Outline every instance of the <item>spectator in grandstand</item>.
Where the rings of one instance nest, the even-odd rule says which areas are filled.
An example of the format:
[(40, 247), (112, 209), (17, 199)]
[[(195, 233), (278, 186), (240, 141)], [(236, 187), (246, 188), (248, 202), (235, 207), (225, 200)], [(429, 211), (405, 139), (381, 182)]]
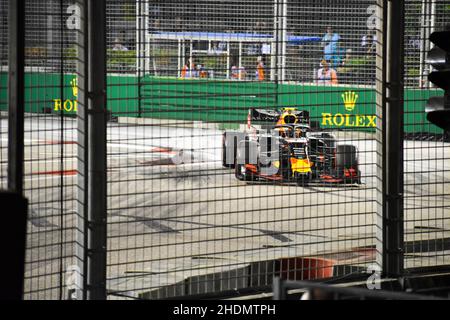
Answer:
[(234, 64), (233, 65), (231, 68), (231, 79), (234, 80), (241, 80), (245, 79), (246, 75), (246, 72), (244, 67), (239, 68), (239, 67)]
[(255, 32), (258, 34), (263, 34), (267, 31), (266, 24), (264, 21), (258, 21), (257, 23), (256, 21)]
[(351, 83), (351, 81), (354, 80), (351, 74), (355, 72), (355, 67), (352, 63), (352, 60), (351, 62), (353, 52), (352, 49), (348, 49), (345, 51), (345, 55), (344, 57), (339, 64), (338, 68), (336, 68), (336, 70), (339, 75), (339, 81), (341, 84), (344, 83)]
[(339, 42), (340, 38), (339, 34), (335, 33), (333, 33), (331, 26), (328, 26), (326, 32), (323, 37), (322, 40), (322, 45), (324, 48), (324, 59), (328, 61), (330, 61), (332, 67), (335, 67), (338, 61), (339, 47)]
[(318, 70), (317, 75), (317, 84), (333, 85), (338, 84), (337, 74), (335, 69), (331, 68), (329, 64), (326, 60), (322, 60), (320, 64), (321, 68)]
[(250, 43), (248, 46), (247, 50), (247, 54), (250, 55), (255, 55), (260, 53), (260, 49), (259, 44), (255, 43)]
[(231, 68), (231, 79), (233, 80), (237, 80), (239, 77), (239, 68), (235, 65), (234, 64)]
[(129, 50), (133, 50), (134, 48), (134, 44), (132, 40), (127, 36), (127, 34), (126, 30), (122, 30), (121, 29), (119, 38), (121, 43)]
[(208, 54), (214, 54), (219, 55), (225, 53), (227, 50), (227, 42), (216, 42), (212, 41), (211, 44)]
[[(149, 21), (155, 21), (154, 26), (155, 30), (159, 30), (160, 28), (159, 22), (162, 17), (162, 14), (161, 5), (156, 3), (149, 3), (148, 14)], [(158, 25), (157, 23), (158, 21)]]
[(152, 23), (153, 27), (152, 30), (155, 31), (160, 31), (161, 29), (161, 20), (159, 19), (155, 19), (153, 25)]
[(217, 50), (220, 52), (225, 52), (227, 49), (227, 43), (222, 41), (218, 43)]
[(205, 69), (203, 65), (199, 64), (198, 66), (197, 64), (197, 72), (199, 77), (202, 78), (207, 78), (208, 75), (206, 70)]
[(350, 48), (345, 51), (345, 57), (341, 60), (339, 64), (339, 68), (347, 68), (349, 65), (352, 53), (352, 48), (351, 50)]
[(208, 53), (211, 54), (218, 54), (219, 52), (218, 53), (217, 43), (212, 41), (211, 44), (211, 45), (210, 49)]
[(184, 29), (184, 24), (180, 16), (177, 16), (175, 19), (174, 26), (174, 30), (178, 32), (186, 31)]
[(186, 78), (188, 74), (188, 63), (185, 63), (182, 68), (181, 71), (181, 78)]
[(375, 53), (376, 49), (377, 36), (376, 36), (375, 32), (371, 31), (370, 30), (367, 34), (362, 37), (361, 42), (362, 53), (365, 54), (370, 54)]
[(181, 78), (188, 78), (195, 77), (197, 73), (195, 69), (195, 66), (191, 59), (187, 59), (187, 60), (183, 67), (182, 66), (181, 74)]
[(113, 46), (112, 50), (119, 51), (128, 51), (128, 48), (122, 44), (120, 40), (118, 39), (120, 38), (116, 38), (114, 42), (114, 46)]
[(261, 46), (261, 53), (264, 55), (270, 55), (271, 53), (271, 45), (268, 43), (263, 43)]
[(241, 80), (245, 80), (247, 76), (247, 72), (244, 66), (241, 66), (239, 70), (239, 79)]
[(257, 60), (257, 64), (255, 76), (256, 76), (256, 80), (261, 81), (263, 81), (265, 78), (265, 72), (264, 67), (265, 69), (264, 62), (262, 56), (258, 56)]

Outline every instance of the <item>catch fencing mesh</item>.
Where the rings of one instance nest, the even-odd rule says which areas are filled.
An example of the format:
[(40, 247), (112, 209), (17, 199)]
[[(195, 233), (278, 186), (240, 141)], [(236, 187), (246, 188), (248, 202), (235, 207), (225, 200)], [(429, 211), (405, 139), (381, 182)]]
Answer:
[[(209, 1), (109, 0), (107, 6), (107, 187), (107, 287), (109, 299), (158, 299), (187, 296), (233, 295), (246, 290), (268, 291), (275, 276), (291, 280), (345, 278), (380, 268), (383, 200), (382, 194), (383, 154), (383, 68), (382, 9), (376, 0), (307, 0)], [(80, 185), (76, 183), (81, 173), (79, 129), (76, 20), (77, 3), (66, 0), (26, 0), (25, 87), (25, 163), (24, 190), (29, 203), (25, 288), (25, 299), (63, 299), (80, 298), (73, 290), (82, 284), (83, 237), (79, 231), (84, 220)], [(448, 137), (426, 120), (424, 109), (428, 97), (441, 93), (426, 80), (431, 67), (426, 63), (430, 33), (449, 24), (449, 5), (443, 0), (407, 0), (405, 14), (404, 184), (405, 268), (448, 265), (449, 158)], [(8, 0), (0, 0), (0, 139), (1, 189), (7, 188), (8, 115)], [(239, 157), (239, 148), (269, 136), (293, 151), (288, 160), (279, 158), (278, 168), (287, 166), (289, 170), (264, 175), (260, 159), (278, 152), (258, 149), (256, 166)], [(292, 132), (283, 126), (272, 130), (281, 116), (302, 111), (300, 118), (308, 114), (310, 127), (299, 127), (303, 133)], [(304, 181), (310, 170), (300, 165), (308, 152), (313, 180)], [(272, 121), (262, 121), (261, 114), (272, 115)]]
[(443, 31), (450, 23), (450, 7), (447, 1), (406, 1), (405, 50), (405, 84), (408, 86), (405, 91), (405, 111), (404, 172), (404, 217), (405, 239), (405, 268), (409, 269), (440, 266), (449, 264), (449, 196), (450, 179), (449, 166), (450, 150), (449, 145), (450, 137), (423, 117), (423, 107), (431, 96), (437, 96), (442, 95), (442, 90), (438, 90), (427, 78), (432, 69), (426, 58), (429, 51), (434, 45), (429, 40), (429, 35), (435, 31)]
[[(111, 171), (108, 177), (108, 287), (110, 297), (156, 299), (189, 295), (201, 295), (271, 286), (274, 275), (294, 280), (349, 276), (366, 272), (368, 265), (376, 264), (375, 229), (377, 207), (377, 145), (382, 141), (376, 138), (377, 124), (375, 77), (376, 39), (367, 39), (377, 31), (376, 1), (228, 1), (137, 1), (135, 11), (138, 29), (136, 33), (137, 77), (108, 78), (108, 92), (115, 122), (108, 127), (108, 164)], [(225, 162), (229, 135), (247, 133), (250, 140), (264, 133), (268, 126), (253, 120), (249, 129), (249, 110), (270, 110), (290, 107), (309, 112), (311, 125), (321, 128), (307, 137), (327, 140), (327, 151), (317, 151), (317, 146), (309, 146), (316, 156), (331, 157), (315, 166), (324, 166), (307, 185), (297, 186), (292, 172), (284, 176), (269, 177), (256, 173), (249, 178), (249, 168)], [(359, 160), (360, 179), (344, 179), (332, 170), (334, 152), (351, 154)], [(125, 46), (123, 41), (116, 41), (110, 45), (127, 54), (132, 44)], [(325, 63), (337, 73), (337, 80), (322, 75)], [(126, 19), (128, 13), (122, 12), (122, 18)]]

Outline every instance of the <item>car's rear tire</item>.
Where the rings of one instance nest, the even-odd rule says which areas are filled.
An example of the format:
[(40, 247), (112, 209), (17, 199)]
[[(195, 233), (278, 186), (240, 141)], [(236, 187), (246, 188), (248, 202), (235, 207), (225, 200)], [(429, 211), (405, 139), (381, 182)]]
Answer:
[[(227, 163), (227, 139), (234, 139), (234, 136), (228, 136), (226, 131), (223, 133), (222, 146), (222, 166), (226, 168), (230, 168), (234, 169), (235, 167), (235, 161), (234, 161), (231, 163)], [(234, 148), (230, 150), (228, 150), (232, 152), (232, 159), (233, 157), (235, 160), (236, 155), (236, 147), (237, 143), (233, 143), (234, 147)]]
[[(337, 145), (336, 150), (336, 169), (338, 176), (339, 176), (344, 178), (344, 182), (349, 183), (354, 183), (361, 184), (361, 174), (358, 168), (358, 164), (357, 151), (356, 147), (352, 145)], [(345, 169), (353, 169), (357, 171), (357, 177), (346, 178), (344, 173)]]
[(352, 145), (337, 145), (336, 152), (336, 167), (339, 168), (351, 168), (357, 166), (357, 160), (356, 147)]
[(358, 175), (357, 179), (354, 179), (353, 183), (355, 183), (359, 185), (362, 184), (361, 179), (361, 172), (362, 171), (358, 170)]
[[(235, 175), (238, 180), (245, 181), (254, 181), (256, 176), (254, 172), (251, 171), (246, 168), (245, 164), (252, 163), (254, 159), (246, 159), (246, 155), (248, 156), (253, 152), (254, 155), (255, 150), (251, 150), (251, 148), (256, 148), (255, 142), (247, 141), (241, 141), (238, 146), (236, 152), (234, 168), (235, 166)], [(255, 162), (258, 163), (258, 161)]]

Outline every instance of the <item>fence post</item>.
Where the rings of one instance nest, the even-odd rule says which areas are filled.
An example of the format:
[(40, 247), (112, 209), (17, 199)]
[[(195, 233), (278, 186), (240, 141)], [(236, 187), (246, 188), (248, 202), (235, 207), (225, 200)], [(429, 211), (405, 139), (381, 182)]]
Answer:
[(383, 231), (385, 210), (385, 196), (384, 192), (385, 172), (385, 161), (386, 125), (384, 121), (386, 114), (386, 55), (387, 57), (385, 42), (386, 44), (387, 18), (387, 0), (377, 0), (377, 6), (378, 12), (377, 17), (379, 23), (377, 27), (376, 60), (376, 109), (377, 123), (376, 135), (377, 169), (376, 173), (377, 189), (377, 210), (374, 232), (376, 239), (376, 263), (381, 269), (383, 265), (383, 255), (384, 243), (383, 239), (384, 235)]
[(8, 189), (19, 194), (23, 194), (23, 171), (24, 149), (24, 73), (25, 19), (24, 15), (25, 5), (23, 0), (9, 0), (9, 35), (8, 46), (9, 50), (8, 63), (8, 161)]
[(78, 184), (78, 208), (79, 212), (78, 221), (77, 251), (78, 265), (82, 271), (83, 281), (83, 298), (91, 300), (106, 300), (106, 125), (107, 121), (106, 98), (106, 9), (105, 0), (79, 0), (78, 3), (81, 7), (81, 22), (78, 34), (78, 60), (77, 70), (79, 78), (78, 85), (79, 91), (78, 98), (79, 102), (78, 115), (78, 169), (79, 173)]
[(404, 73), (404, 11), (405, 7), (404, 0), (388, 0), (387, 5), (387, 50), (386, 98), (386, 115), (385, 119), (386, 129), (386, 138), (384, 151), (385, 167), (383, 187), (384, 191), (385, 207), (383, 221), (383, 271), (385, 275), (394, 277), (402, 274), (404, 265), (404, 237), (403, 214), (403, 129)]
[(3, 205), (12, 209), (11, 214), (6, 214), (2, 222), (4, 228), (0, 229), (1, 235), (2, 254), (6, 257), (4, 264), (0, 269), (6, 278), (0, 286), (0, 299), (12, 299), (16, 300), (23, 299), (23, 290), (25, 271), (26, 231), (28, 202), (23, 196), (24, 152), (24, 72), (25, 20), (24, 13), (25, 5), (25, 0), (10, 0), (8, 9), (9, 31), (8, 46), (9, 50), (8, 61), (8, 172), (7, 187), (10, 192), (0, 194)]
[(95, 300), (106, 300), (106, 121), (107, 117), (106, 108), (106, 0), (88, 0), (88, 127), (88, 139), (89, 143), (88, 152), (88, 232), (88, 299)]
[(88, 244), (87, 229), (87, 223), (88, 173), (88, 137), (87, 114), (87, 85), (88, 63), (87, 48), (88, 44), (87, 25), (87, 0), (76, 0), (80, 10), (80, 21), (79, 28), (76, 33), (77, 37), (77, 54), (78, 58), (77, 63), (78, 104), (77, 119), (77, 138), (78, 142), (77, 155), (77, 169), (78, 173), (77, 178), (77, 225), (75, 251), (76, 265), (72, 268), (80, 273), (81, 282), (79, 287), (74, 283), (69, 290), (68, 299), (73, 299), (78, 300), (87, 298), (87, 248)]
[(285, 291), (286, 289), (284, 285), (284, 281), (279, 277), (274, 277), (273, 280), (273, 300), (285, 300), (286, 298), (286, 293)]

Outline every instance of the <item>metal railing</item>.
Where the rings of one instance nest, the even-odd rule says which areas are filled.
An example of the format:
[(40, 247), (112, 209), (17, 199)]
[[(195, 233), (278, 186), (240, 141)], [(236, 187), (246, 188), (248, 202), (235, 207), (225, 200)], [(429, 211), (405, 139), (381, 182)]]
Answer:
[(354, 287), (345, 287), (320, 283), (314, 283), (306, 281), (298, 281), (282, 280), (276, 277), (274, 281), (273, 300), (284, 300), (288, 299), (288, 292), (299, 294), (301, 289), (303, 292), (300, 299), (303, 300), (445, 300), (439, 297), (432, 296), (414, 293), (399, 292), (383, 290), (370, 290), (366, 288)]

